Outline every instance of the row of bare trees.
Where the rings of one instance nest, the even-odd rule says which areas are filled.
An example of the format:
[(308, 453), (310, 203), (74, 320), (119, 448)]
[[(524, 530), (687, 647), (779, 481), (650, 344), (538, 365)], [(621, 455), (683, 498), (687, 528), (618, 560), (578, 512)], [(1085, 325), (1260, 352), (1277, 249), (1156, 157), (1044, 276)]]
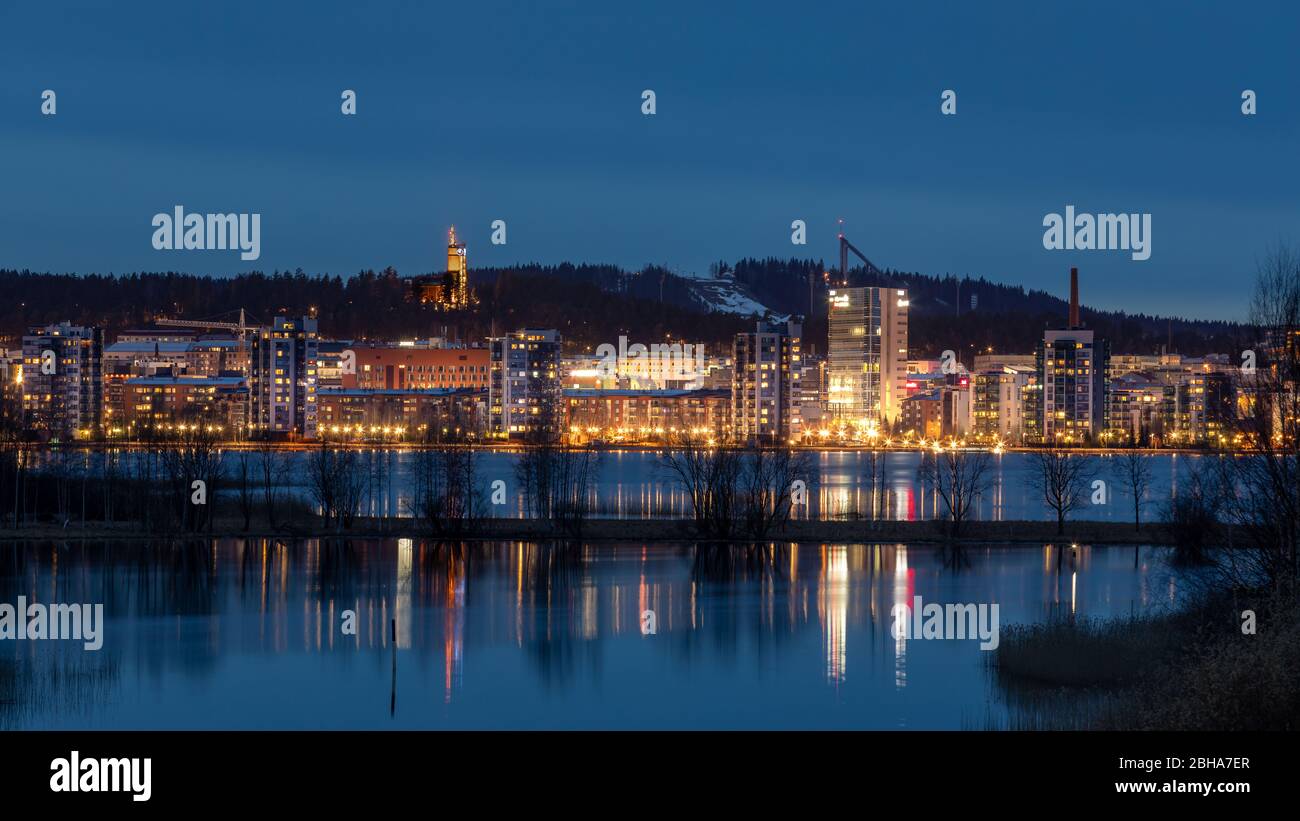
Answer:
[(579, 538), (592, 509), (592, 489), (598, 468), (599, 454), (591, 444), (568, 446), (547, 439), (538, 439), (526, 444), (515, 465), (515, 473), (526, 515), (535, 519), (551, 521), (554, 529), (568, 537)]
[(213, 521), (212, 512), (215, 506), (218, 487), (224, 477), (223, 454), (214, 436), (200, 432), (193, 432), (183, 437), (172, 447), (162, 449), (158, 452), (167, 502), (166, 508), (177, 515), (179, 530), (195, 532), (204, 529), (211, 529)]
[(719, 540), (735, 538), (761, 540), (782, 530), (791, 517), (795, 501), (796, 482), (801, 482), (805, 489), (810, 478), (806, 452), (783, 448), (742, 448), (712, 445), (698, 438), (683, 436), (678, 438), (662, 457), (662, 466), (690, 500), (696, 536)]
[[(525, 516), (534, 520), (548, 522), (555, 535), (579, 539), (592, 512), (592, 491), (599, 463), (599, 454), (592, 445), (569, 445), (552, 435), (540, 434), (526, 439), (515, 462), (515, 479), (519, 490), (518, 501)], [(462, 537), (478, 533), (493, 504), (506, 505), (504, 488), (493, 492), (503, 498), (490, 498), (480, 477), (477, 452), (465, 444), (440, 440), (434, 432), (412, 459), (412, 492), (408, 507), (410, 513), (430, 535), (441, 537)]]
[(426, 532), (435, 537), (461, 537), (471, 535), (477, 531), (486, 511), (485, 495), (477, 476), (477, 456), (471, 448), (454, 444), (444, 444), (436, 447), (426, 447), (414, 453), (412, 460), (412, 487), (408, 511)]
[(8, 436), (0, 440), (0, 505), (5, 523), (14, 529), (49, 521), (65, 529), (75, 520), (84, 526), (89, 522), (132, 522), (146, 532), (210, 530), (216, 488), (225, 480), (225, 459), (215, 439), (201, 432), (193, 432), (155, 443), (128, 454), (118, 449), (98, 451), (67, 446), (47, 449)]
[[(917, 480), (940, 501), (947, 533), (954, 536), (960, 535), (964, 524), (972, 518), (979, 500), (991, 490), (994, 480), (994, 456), (986, 451), (950, 448), (938, 451), (922, 451)], [(1029, 452), (1029, 485), (1056, 519), (1058, 535), (1064, 535), (1066, 522), (1072, 513), (1091, 503), (1098, 490), (1094, 487), (1099, 471), (1094, 457), (1072, 449), (1047, 447)], [(1124, 488), (1132, 501), (1135, 531), (1140, 531), (1143, 511), (1152, 482), (1149, 456), (1134, 448), (1116, 453), (1110, 471), (1111, 481)], [(1104, 488), (1100, 490), (1109, 504), (1109, 488)]]
[(361, 469), (359, 451), (348, 446), (326, 440), (322, 440), (309, 456), (307, 463), (307, 483), (308, 489), (319, 510), (324, 525), (339, 530), (350, 528), (361, 511), (367, 476)]

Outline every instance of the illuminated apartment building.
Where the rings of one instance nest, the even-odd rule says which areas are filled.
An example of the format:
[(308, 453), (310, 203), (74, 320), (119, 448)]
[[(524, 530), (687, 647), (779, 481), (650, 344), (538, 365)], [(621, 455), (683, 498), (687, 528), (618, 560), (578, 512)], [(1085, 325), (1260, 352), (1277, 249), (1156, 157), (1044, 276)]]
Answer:
[(827, 397), (829, 417), (857, 424), (887, 426), (898, 419), (906, 392), (909, 299), (906, 290), (879, 287), (836, 288), (829, 292), (828, 375)]
[(800, 375), (800, 394), (796, 401), (799, 407), (799, 421), (804, 434), (808, 435), (809, 431), (822, 427), (829, 420), (826, 409), (827, 395), (828, 365), (824, 359), (805, 352)]
[(1175, 408), (1177, 387), (1142, 372), (1131, 372), (1111, 378), (1108, 408), (1108, 444), (1126, 445), (1131, 444), (1154, 447), (1166, 444), (1168, 435), (1175, 431)]
[(150, 340), (141, 338), (142, 332), (136, 331), (126, 338), (119, 336), (118, 340), (104, 349), (104, 363), (106, 370), (137, 375), (148, 375), (161, 370), (171, 369), (189, 376), (243, 375), (248, 371), (247, 351), (242, 351), (238, 340), (230, 338), (191, 339), (178, 341), (167, 339)]
[(319, 431), (329, 437), (416, 441), (423, 439), (472, 439), (482, 435), (487, 395), (486, 389), (387, 389), (341, 388), (318, 391)]
[(524, 329), (490, 340), (490, 359), (488, 421), (490, 435), (505, 438), (524, 437), (550, 439), (560, 434), (564, 423), (564, 412), (560, 371), (561, 336), (557, 330)]
[(1219, 446), (1227, 443), (1235, 433), (1236, 411), (1236, 393), (1231, 377), (1223, 373), (1193, 373), (1178, 384), (1175, 393), (1175, 421), (1176, 445), (1201, 444)]
[(1036, 367), (1021, 391), (1022, 417), (1022, 425), (1020, 441), (1027, 444), (1041, 444), (1043, 440), (1043, 419), (1042, 414), (1043, 398), (1042, 385), (1039, 372)]
[(114, 436), (180, 424), (201, 426), (222, 434), (228, 438), (238, 438), (247, 413), (248, 390), (243, 377), (189, 376), (147, 376), (127, 378), (122, 384), (122, 409), (120, 417), (114, 419)]
[(1112, 355), (1110, 363), (1110, 375), (1112, 379), (1131, 373), (1154, 370), (1162, 365), (1162, 357), (1157, 355)]
[(973, 374), (972, 417), (971, 433), (983, 441), (1010, 443), (1020, 442), (1023, 434), (1024, 418), (1024, 392), (1034, 376), (1032, 368), (1008, 365), (1001, 368)]
[(971, 374), (964, 371), (946, 376), (945, 384), (939, 389), (941, 404), (941, 433), (944, 438), (962, 439), (972, 432), (974, 419), (974, 394)]
[(930, 391), (918, 393), (905, 399), (901, 404), (898, 429), (905, 434), (910, 433), (920, 439), (937, 439), (942, 433), (942, 409), (941, 388)]
[(249, 435), (270, 434), (314, 438), (317, 432), (317, 366), (318, 348), (317, 321), (309, 317), (296, 318), (276, 317), (272, 327), (260, 329), (253, 341), (250, 357), (250, 410)]
[(670, 340), (648, 344), (628, 343), (627, 337), (620, 337), (618, 347), (611, 343), (602, 350), (564, 359), (562, 366), (565, 386), (569, 389), (680, 390), (695, 390), (703, 387), (712, 359), (707, 357), (704, 343), (674, 342)]
[(733, 435), (736, 441), (747, 444), (768, 444), (788, 440), (800, 432), (797, 410), (799, 401), (802, 365), (801, 342), (802, 326), (797, 321), (783, 323), (758, 322), (755, 333), (737, 333), (733, 346), (734, 367), (731, 394)]
[(101, 328), (76, 326), (65, 323), (33, 328), (23, 337), (22, 388), (24, 427), (52, 437), (88, 436), (98, 432), (103, 420), (103, 332)]
[(669, 440), (675, 436), (686, 435), (711, 438), (720, 442), (729, 438), (730, 420), (730, 392), (726, 390), (577, 390), (564, 390), (570, 435), (580, 440), (636, 442)]

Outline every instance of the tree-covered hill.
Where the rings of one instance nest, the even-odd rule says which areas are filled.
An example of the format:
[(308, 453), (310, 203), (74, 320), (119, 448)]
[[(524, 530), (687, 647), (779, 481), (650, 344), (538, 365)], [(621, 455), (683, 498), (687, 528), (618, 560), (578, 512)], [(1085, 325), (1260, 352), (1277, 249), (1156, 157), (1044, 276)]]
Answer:
[[(525, 326), (559, 328), (570, 350), (591, 348), (624, 334), (634, 341), (655, 341), (669, 336), (726, 345), (737, 331), (753, 328), (754, 318), (711, 308), (700, 297), (697, 281), (653, 264), (630, 271), (609, 264), (555, 264), (473, 269), (470, 276), (480, 303), (470, 311), (440, 312), (411, 300), (407, 280), (391, 268), (346, 277), (295, 272), (252, 273), (229, 277), (207, 277), (173, 272), (86, 276), (0, 270), (0, 332), (11, 347), (28, 326), (64, 320), (105, 326), (111, 339), (122, 329), (146, 325), (159, 316), (195, 319), (233, 318), (241, 306), (253, 321), (268, 322), (273, 315), (315, 313), (325, 336), (344, 339), (430, 337), (471, 340)], [(1046, 327), (1060, 327), (1067, 313), (1066, 301), (1045, 292), (986, 281), (891, 271), (873, 278), (860, 268), (850, 271), (850, 285), (882, 285), (909, 289), (911, 355), (936, 357), (942, 350), (1030, 352)], [(805, 315), (805, 338), (815, 351), (825, 352), (827, 278), (822, 260), (747, 259), (713, 264), (711, 274), (728, 280), (777, 315)], [(1154, 353), (1167, 344), (1184, 354), (1231, 353), (1241, 344), (1241, 329), (1231, 323), (1098, 311), (1083, 308), (1083, 322), (1110, 340), (1114, 353)], [(970, 295), (978, 295), (978, 308), (969, 309)]]

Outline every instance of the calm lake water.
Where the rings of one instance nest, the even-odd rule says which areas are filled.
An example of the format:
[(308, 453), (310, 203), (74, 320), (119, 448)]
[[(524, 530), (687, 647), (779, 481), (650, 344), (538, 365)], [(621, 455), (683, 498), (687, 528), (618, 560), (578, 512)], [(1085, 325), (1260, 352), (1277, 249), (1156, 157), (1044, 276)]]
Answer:
[[(796, 510), (797, 518), (880, 518), (911, 520), (934, 518), (940, 511), (939, 501), (916, 480), (920, 456), (917, 451), (893, 451), (884, 457), (884, 502), (873, 512), (870, 455), (862, 451), (810, 451), (809, 508)], [(595, 517), (648, 518), (690, 515), (689, 501), (662, 463), (662, 454), (650, 451), (632, 450), (600, 453), (590, 495), (591, 508)], [(1014, 452), (994, 457), (990, 491), (977, 502), (973, 518), (984, 520), (1049, 520), (1055, 518), (1030, 483), (1032, 464), (1030, 454)], [(367, 486), (366, 513), (371, 515), (410, 516), (412, 453), (406, 450), (370, 449), (362, 452), (362, 467), (375, 479)], [(1132, 521), (1133, 501), (1114, 472), (1116, 461), (1113, 457), (1089, 457), (1094, 478), (1106, 482), (1106, 504), (1087, 504), (1070, 514), (1073, 519), (1104, 521)], [(489, 516), (524, 516), (515, 475), (516, 453), (483, 450), (477, 454), (477, 474), (486, 499), (493, 481), (505, 482), (507, 504), (489, 507)], [(1205, 456), (1156, 452), (1149, 455), (1153, 482), (1146, 496), (1146, 516), (1154, 517), (1160, 506), (1175, 493), (1180, 481)], [(275, 457), (286, 462), (282, 480), (286, 491), (309, 501), (307, 454), (301, 451), (283, 451)], [(234, 454), (226, 453), (226, 474), (232, 475)]]
[[(975, 640), (895, 640), (890, 633), (892, 607), (919, 595), (928, 603), (998, 603), (1001, 625), (1042, 621), (1056, 614), (1107, 617), (1176, 606), (1180, 588), (1159, 550), (1124, 547), (978, 546), (955, 565), (936, 548), (898, 545), (785, 545), (751, 549), (673, 545), (568, 547), (519, 543), (451, 546), (405, 540), (338, 543), (223, 540), (185, 548), (152, 544), (0, 544), (0, 602), (102, 602), (106, 612), (103, 649), (87, 653), (79, 642), (0, 640), (0, 728), (381, 728), (822, 728), (978, 729), (1004, 721), (1008, 709)], [(655, 633), (643, 635), (641, 613), (655, 612)], [(345, 610), (355, 612), (355, 634), (344, 633)]]

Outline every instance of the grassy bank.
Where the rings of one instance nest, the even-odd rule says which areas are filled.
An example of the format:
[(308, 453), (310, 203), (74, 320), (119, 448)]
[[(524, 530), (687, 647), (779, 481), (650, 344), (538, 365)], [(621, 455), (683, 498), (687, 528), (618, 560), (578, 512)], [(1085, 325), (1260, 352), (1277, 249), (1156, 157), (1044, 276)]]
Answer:
[[(791, 521), (765, 541), (813, 542), (864, 542), (949, 543), (1002, 542), (1040, 545), (1044, 543), (1118, 544), (1171, 544), (1170, 535), (1159, 525), (1145, 526), (1137, 533), (1131, 524), (1104, 522), (1067, 522), (1064, 536), (1058, 536), (1055, 523), (1026, 521), (964, 523), (961, 536), (955, 539), (945, 534), (943, 523), (930, 521)], [(314, 516), (298, 516), (273, 528), (255, 525), (245, 530), (241, 521), (219, 519), (199, 533), (149, 532), (132, 523), (69, 523), (65, 528), (49, 522), (16, 528), (0, 526), (0, 540), (32, 540), (244, 537), (264, 538), (438, 538), (409, 519), (358, 518), (351, 528), (341, 531), (323, 526)], [(690, 519), (592, 519), (584, 522), (576, 538), (593, 542), (698, 540)], [(495, 518), (481, 520), (456, 539), (465, 540), (542, 540), (576, 537), (558, 530), (548, 520)]]
[[(989, 661), (991, 672), (1010, 706), (1012, 729), (1300, 730), (1300, 612), (1293, 594), (1253, 592), (1207, 598), (1182, 611), (1159, 616), (1102, 621), (1066, 620), (1004, 629), (998, 649)], [(1243, 614), (1248, 609), (1255, 613), (1254, 633), (1243, 632)]]

